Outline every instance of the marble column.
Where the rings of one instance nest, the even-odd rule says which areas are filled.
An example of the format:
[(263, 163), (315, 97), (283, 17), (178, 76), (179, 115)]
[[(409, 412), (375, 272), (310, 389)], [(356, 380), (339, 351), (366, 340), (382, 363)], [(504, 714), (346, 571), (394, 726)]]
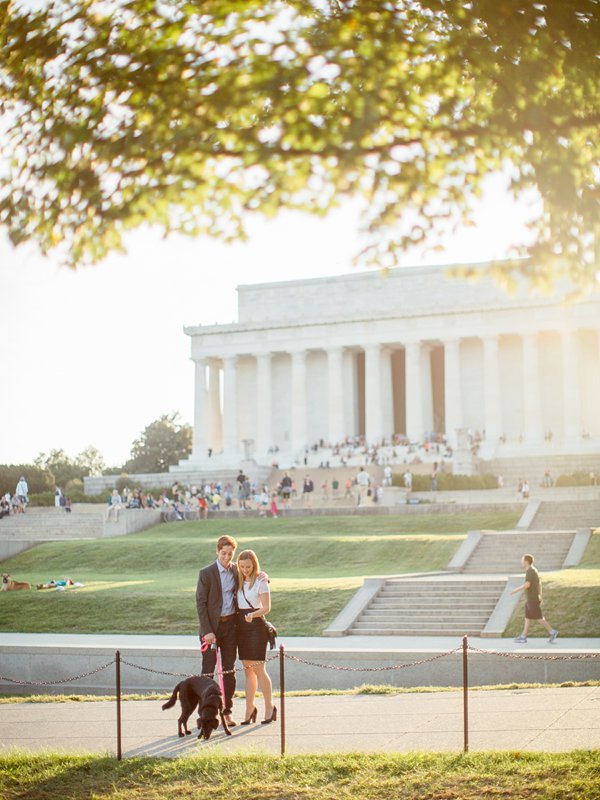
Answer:
[(229, 356), (224, 358), (224, 402), (223, 425), (223, 451), (226, 458), (235, 461), (240, 459), (241, 455), (241, 451), (239, 439), (238, 426), (237, 387), (237, 356)]
[(329, 348), (327, 352), (328, 366), (328, 441), (332, 445), (341, 443), (346, 435), (344, 407), (343, 360), (344, 352), (342, 347)]
[(406, 409), (406, 435), (411, 442), (421, 442), (423, 438), (423, 400), (421, 366), (421, 342), (413, 342), (405, 344), (405, 363)]
[(457, 445), (457, 430), (462, 428), (462, 403), (461, 380), (460, 349), (460, 339), (444, 340), (444, 395), (445, 431), (448, 441), (454, 449)]
[(500, 389), (499, 354), (499, 339), (496, 335), (483, 338), (484, 382), (484, 419), (486, 440), (494, 444), (503, 432), (502, 409)]
[(382, 412), (382, 389), (381, 366), (381, 348), (379, 344), (365, 346), (365, 434), (368, 444), (374, 444), (381, 441), (383, 435)]
[(201, 359), (194, 362), (195, 370), (195, 391), (193, 435), (192, 458), (193, 461), (200, 461), (205, 459), (207, 455), (208, 439), (208, 397), (206, 377), (206, 370), (207, 364), (206, 359)]
[(392, 348), (384, 346), (381, 352), (381, 378), (382, 392), (381, 396), (382, 418), (382, 431), (383, 437), (387, 442), (391, 442), (391, 437), (395, 432), (394, 406), (393, 391), (392, 358)]
[(271, 353), (259, 354), (256, 359), (257, 390), (256, 447), (256, 452), (259, 457), (266, 457), (269, 449), (273, 445), (272, 438), (272, 418)]
[(575, 441), (580, 438), (582, 430), (582, 421), (579, 385), (579, 344), (577, 330), (564, 332), (562, 339), (563, 349), (563, 405), (564, 421), (563, 426), (564, 436), (567, 441)]
[(220, 363), (213, 359), (209, 360), (208, 419), (208, 428), (207, 447), (212, 450), (212, 454), (216, 454), (221, 452), (223, 448), (223, 437), (220, 384)]
[(537, 334), (531, 333), (522, 336), (523, 352), (523, 389), (524, 393), (523, 402), (523, 428), (524, 438), (527, 443), (537, 444), (543, 440), (543, 427), (538, 344)]
[(308, 445), (307, 438), (307, 398), (306, 375), (306, 351), (301, 351), (291, 352), (291, 366), (292, 370), (291, 383), (291, 430), (290, 443), (293, 456), (303, 457), (305, 449)]

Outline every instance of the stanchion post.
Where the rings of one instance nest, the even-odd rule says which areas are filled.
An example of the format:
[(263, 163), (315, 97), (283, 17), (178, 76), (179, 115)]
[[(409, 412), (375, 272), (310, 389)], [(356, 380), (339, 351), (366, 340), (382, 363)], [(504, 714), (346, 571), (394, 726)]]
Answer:
[(463, 636), (463, 702), (464, 706), (463, 713), (464, 741), (464, 745), (463, 749), (465, 753), (469, 751), (469, 730), (468, 707), (468, 636)]
[(115, 653), (116, 675), (116, 690), (117, 712), (117, 759), (122, 760), (122, 741), (121, 718), (121, 678), (120, 669), (121, 665), (120, 656), (120, 652), (118, 649)]
[(285, 754), (285, 666), (284, 645), (282, 644), (279, 649), (280, 682), (280, 730), (281, 752), (282, 758)]

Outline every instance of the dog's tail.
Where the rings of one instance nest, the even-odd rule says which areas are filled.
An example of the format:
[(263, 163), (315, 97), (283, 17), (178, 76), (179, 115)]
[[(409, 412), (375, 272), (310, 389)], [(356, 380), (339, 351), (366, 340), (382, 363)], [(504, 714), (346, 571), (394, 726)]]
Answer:
[(170, 698), (167, 702), (162, 705), (162, 709), (165, 710), (174, 706), (177, 700), (177, 698), (181, 684), (181, 682), (176, 685)]

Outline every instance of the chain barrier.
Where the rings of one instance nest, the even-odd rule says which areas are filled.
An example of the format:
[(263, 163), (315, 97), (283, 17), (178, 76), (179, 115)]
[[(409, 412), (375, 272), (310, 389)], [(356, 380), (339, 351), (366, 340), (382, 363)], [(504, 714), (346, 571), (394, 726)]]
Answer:
[[(449, 650), (424, 659), (400, 664), (378, 667), (353, 667), (341, 665), (317, 663), (285, 652), (284, 657), (289, 660), (313, 667), (336, 671), (373, 673), (395, 671), (431, 663), (461, 651), (463, 647), (459, 646)], [(495, 655), (505, 658), (520, 660), (541, 661), (574, 661), (600, 658), (600, 652), (569, 655), (531, 655), (482, 649), (468, 644), (468, 651), (484, 655)], [(16, 679), (0, 674), (0, 680), (19, 685), (52, 686), (75, 681), (94, 675), (106, 669), (115, 663), (115, 659), (90, 671), (71, 677), (67, 677), (52, 681), (25, 681)], [(155, 674), (184, 678), (191, 677), (198, 673), (184, 673), (159, 670), (133, 663), (121, 658), (121, 663), (135, 669)], [(244, 671), (244, 667), (240, 666), (230, 670), (222, 671), (222, 675), (240, 673)], [(268, 663), (278, 659), (278, 655), (273, 655), (266, 658), (263, 663)], [(214, 677), (214, 673), (200, 673), (201, 677)]]
[[(185, 673), (171, 672), (158, 670), (133, 663), (121, 658), (121, 663), (133, 668), (152, 673), (177, 677), (184, 677), (182, 678), (197, 676), (199, 673)], [(229, 670), (224, 670), (217, 674), (227, 675), (245, 671), (243, 666), (242, 666)], [(259, 663), (268, 663), (278, 658), (278, 656), (277, 655), (266, 658), (264, 662), (256, 662)], [(208, 677), (213, 678), (215, 673), (201, 673), (199, 677)]]
[(64, 684), (62, 683), (70, 682), (94, 675), (116, 663), (114, 658), (111, 661), (91, 671), (75, 676), (53, 681), (23, 681), (0, 675), (0, 680), (4, 680), (8, 682), (21, 685), (50, 686)]
[(483, 649), (474, 647), (469, 644), (468, 649), (473, 652), (488, 655), (493, 655), (520, 660), (543, 661), (571, 661), (591, 659), (600, 657), (600, 653), (590, 653), (558, 656), (542, 655), (530, 655), (518, 653), (514, 653)]
[(318, 663), (309, 661), (285, 652), (284, 657), (290, 660), (305, 664), (311, 666), (337, 671), (360, 672), (382, 672), (399, 670), (432, 662), (453, 654), (462, 650), (462, 645), (455, 648), (428, 658), (416, 661), (395, 665), (380, 667), (353, 667)]

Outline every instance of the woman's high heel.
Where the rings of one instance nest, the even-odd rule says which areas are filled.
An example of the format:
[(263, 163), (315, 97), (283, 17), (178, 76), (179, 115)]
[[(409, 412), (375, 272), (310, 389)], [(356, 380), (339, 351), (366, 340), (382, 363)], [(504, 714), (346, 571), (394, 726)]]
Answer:
[(277, 709), (274, 705), (273, 708), (271, 716), (261, 721), (261, 724), (268, 724), (273, 722), (276, 721), (277, 717)]
[(249, 717), (245, 720), (240, 723), (242, 725), (248, 725), (255, 722), (257, 718), (257, 710), (255, 706)]

